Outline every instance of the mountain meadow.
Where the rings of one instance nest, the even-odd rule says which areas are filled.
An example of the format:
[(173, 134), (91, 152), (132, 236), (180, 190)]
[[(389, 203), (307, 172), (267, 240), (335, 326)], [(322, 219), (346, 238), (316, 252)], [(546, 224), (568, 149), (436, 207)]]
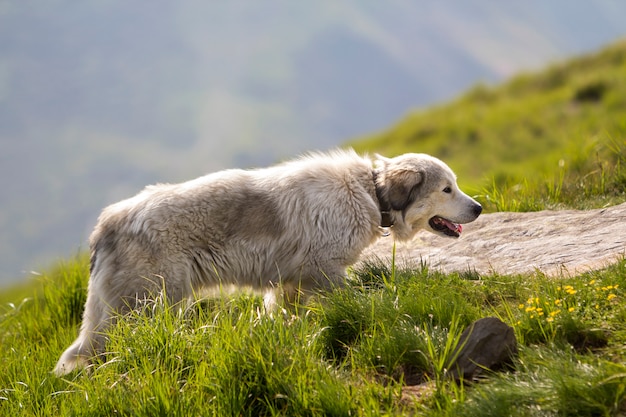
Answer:
[(409, 151), (429, 153), (438, 156), (455, 170), (459, 178), (459, 185), (471, 194), (475, 194), (492, 210), (526, 211), (560, 207), (583, 208), (597, 207), (623, 200), (626, 177), (624, 168), (626, 124), (626, 40), (595, 53), (554, 65), (539, 73), (520, 75), (503, 85), (495, 86), (477, 85), (455, 101), (412, 113), (388, 130), (351, 143), (358, 151), (371, 151), (392, 155)]
[[(424, 264), (416, 268), (374, 260), (350, 271), (349, 286), (320, 295), (306, 305), (265, 314), (261, 296), (237, 293), (173, 306), (159, 298), (123, 318), (110, 333), (107, 354), (87, 369), (59, 379), (50, 373), (61, 352), (75, 339), (85, 300), (89, 265), (84, 253), (50, 268), (26, 286), (10, 288), (0, 293), (0, 415), (15, 416), (83, 415), (174, 416), (204, 415), (281, 416), (366, 416), (401, 415), (454, 416), (614, 416), (626, 414), (626, 258), (584, 274), (549, 277), (540, 271), (516, 275), (461, 273), (444, 274)], [(491, 211), (528, 211), (569, 208), (590, 209), (626, 202), (626, 42), (618, 42), (598, 52), (553, 65), (541, 72), (522, 74), (499, 86), (478, 85), (455, 100), (411, 113), (387, 130), (347, 144), (360, 151), (389, 156), (406, 152), (426, 152), (442, 158), (457, 172), (461, 187)], [(448, 375), (462, 331), (476, 319), (495, 315), (514, 329), (519, 351), (511, 366), (499, 372), (486, 372), (479, 381), (455, 381)]]

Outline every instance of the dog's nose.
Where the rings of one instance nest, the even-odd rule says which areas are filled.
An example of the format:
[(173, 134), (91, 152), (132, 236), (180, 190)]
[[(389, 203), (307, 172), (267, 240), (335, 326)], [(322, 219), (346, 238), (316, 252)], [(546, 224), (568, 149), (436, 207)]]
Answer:
[(483, 208), (482, 207), (479, 203), (476, 203), (473, 208), (474, 215), (477, 217), (481, 214)]

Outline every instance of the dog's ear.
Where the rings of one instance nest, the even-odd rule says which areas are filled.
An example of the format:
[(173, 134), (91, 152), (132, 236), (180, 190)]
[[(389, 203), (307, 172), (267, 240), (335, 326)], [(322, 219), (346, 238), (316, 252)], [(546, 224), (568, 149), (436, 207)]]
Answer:
[(407, 170), (399, 170), (395, 171), (387, 171), (386, 182), (388, 186), (388, 199), (393, 209), (397, 211), (402, 211), (415, 201), (419, 194), (422, 185), (424, 181), (424, 175), (422, 172)]

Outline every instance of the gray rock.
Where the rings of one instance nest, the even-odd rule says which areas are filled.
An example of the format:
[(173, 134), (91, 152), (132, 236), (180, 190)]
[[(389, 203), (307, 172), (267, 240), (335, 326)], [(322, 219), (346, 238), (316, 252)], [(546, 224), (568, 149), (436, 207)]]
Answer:
[(480, 274), (498, 273), (503, 274), (533, 273), (538, 270), (550, 276), (576, 274), (605, 267), (623, 258), (626, 250), (626, 203), (601, 209), (584, 211), (572, 210), (513, 213), (506, 212), (483, 214), (474, 222), (464, 225), (461, 239), (446, 239), (426, 231), (421, 231), (411, 241), (397, 242), (390, 238), (382, 238), (365, 250), (361, 257), (362, 261), (372, 258), (390, 259), (395, 242), (395, 261), (410, 266), (419, 266), (425, 262), (431, 269), (448, 273), (474, 271)]
[(517, 341), (513, 329), (496, 317), (486, 317), (478, 320), (466, 328), (460, 337), (459, 344), (455, 353), (452, 357), (457, 359), (448, 366), (451, 376), (456, 379), (473, 380), (487, 370), (496, 371), (510, 364), (517, 353)]

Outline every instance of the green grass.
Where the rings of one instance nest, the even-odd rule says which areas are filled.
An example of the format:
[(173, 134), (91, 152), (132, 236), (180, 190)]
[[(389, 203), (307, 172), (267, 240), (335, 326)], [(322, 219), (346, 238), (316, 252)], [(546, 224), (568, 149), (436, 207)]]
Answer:
[(574, 161), (574, 166), (567, 166), (564, 160), (560, 160), (558, 166), (554, 168), (554, 172), (539, 176), (531, 174), (522, 179), (509, 178), (497, 180), (494, 178), (480, 189), (476, 191), (475, 197), (490, 211), (517, 211), (524, 212), (548, 209), (559, 209), (566, 208), (583, 209), (598, 208), (620, 203), (626, 200), (626, 128), (621, 140), (610, 138), (586, 148), (572, 149), (569, 154)]
[[(403, 415), (414, 412), (425, 415), (615, 415), (626, 406), (626, 324), (626, 259), (602, 270), (554, 280), (539, 273), (522, 276), (481, 276), (475, 273), (445, 275), (427, 268), (405, 269), (375, 261), (352, 274), (351, 286), (331, 292), (293, 314), (285, 311), (265, 315), (261, 297), (244, 294), (172, 306), (158, 299), (123, 319), (111, 332), (107, 357), (89, 369), (58, 379), (49, 373), (63, 349), (74, 339), (87, 278), (85, 258), (55, 268), (41, 278), (39, 296), (3, 306), (0, 321), (0, 351), (4, 362), (0, 379), (0, 415), (128, 415), (149, 416), (224, 415)], [(463, 328), (480, 317), (497, 316), (513, 327), (521, 347), (513, 371), (489, 375), (479, 383), (457, 385), (446, 378), (446, 369)], [(402, 400), (402, 384), (426, 384), (428, 393), (412, 401)]]
[(571, 207), (585, 209), (623, 202), (626, 197), (626, 74), (626, 41), (621, 41), (597, 53), (556, 64), (541, 72), (521, 75), (504, 84), (496, 86), (479, 85), (457, 99), (431, 108), (414, 111), (386, 131), (353, 141), (350, 145), (363, 152), (376, 152), (389, 156), (409, 152), (423, 152), (437, 156), (449, 164), (458, 175), (460, 186), (476, 197), (491, 211), (532, 211), (550, 208)]

